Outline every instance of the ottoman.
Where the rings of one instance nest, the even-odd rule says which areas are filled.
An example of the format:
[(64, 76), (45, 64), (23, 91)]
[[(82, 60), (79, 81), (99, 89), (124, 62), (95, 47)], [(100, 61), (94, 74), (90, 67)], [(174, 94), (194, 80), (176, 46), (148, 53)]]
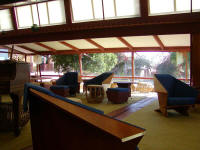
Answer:
[(54, 85), (50, 87), (50, 89), (52, 92), (56, 94), (64, 97), (69, 96), (69, 86), (63, 85)]
[(119, 104), (127, 102), (129, 96), (130, 90), (129, 92), (129, 88), (108, 88), (107, 91), (106, 90), (108, 100), (112, 102), (112, 103)]

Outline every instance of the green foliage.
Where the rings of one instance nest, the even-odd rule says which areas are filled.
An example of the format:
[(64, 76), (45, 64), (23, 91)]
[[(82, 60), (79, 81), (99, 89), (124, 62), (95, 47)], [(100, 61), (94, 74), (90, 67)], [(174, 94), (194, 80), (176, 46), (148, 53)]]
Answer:
[[(102, 73), (106, 71), (110, 71), (116, 64), (117, 62), (117, 58), (116, 54), (110, 53), (100, 53), (96, 54), (87, 54), (83, 55), (82, 60), (82, 66), (84, 70), (85, 71), (93, 73)], [(79, 71), (79, 59), (78, 55), (54, 55), (50, 57), (52, 58), (54, 62), (54, 66), (55, 70), (59, 72), (74, 71)]]
[(92, 54), (84, 55), (82, 61), (82, 63), (84, 70), (89, 72), (96, 73), (102, 73), (108, 71), (110, 71), (117, 63), (117, 55), (113, 53), (100, 53), (96, 54)]
[(135, 73), (135, 75), (139, 76), (142, 68), (151, 69), (152, 65), (151, 67), (151, 63), (148, 59), (141, 57), (140, 58), (136, 58), (134, 61)]
[(78, 55), (52, 55), (51, 57), (54, 62), (54, 69), (58, 72), (76, 71), (80, 70), (79, 69), (79, 59)]

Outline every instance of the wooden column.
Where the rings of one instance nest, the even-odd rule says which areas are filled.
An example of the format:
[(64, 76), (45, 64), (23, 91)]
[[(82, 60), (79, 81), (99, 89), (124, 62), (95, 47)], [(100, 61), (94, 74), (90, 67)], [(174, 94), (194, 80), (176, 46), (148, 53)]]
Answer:
[(191, 84), (193, 87), (200, 88), (200, 43), (199, 45), (200, 41), (200, 33), (193, 33), (195, 34), (191, 34)]
[(134, 52), (132, 52), (132, 56), (131, 60), (132, 64), (131, 62), (132, 68), (132, 81), (134, 81)]
[(79, 54), (79, 60), (80, 72), (80, 76), (82, 76), (82, 54)]

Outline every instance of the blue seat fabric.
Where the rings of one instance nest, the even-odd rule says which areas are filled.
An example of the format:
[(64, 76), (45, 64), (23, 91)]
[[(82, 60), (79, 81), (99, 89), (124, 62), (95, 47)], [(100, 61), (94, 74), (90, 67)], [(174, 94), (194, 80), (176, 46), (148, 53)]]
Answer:
[(185, 83), (179, 80), (168, 74), (155, 74), (156, 77), (164, 87), (168, 93), (168, 99), (167, 104), (168, 106), (179, 105), (189, 105), (194, 104), (198, 94), (197, 90), (191, 87)]
[(66, 85), (53, 85), (49, 88), (52, 90), (53, 88), (54, 90), (57, 89), (66, 89), (70, 87)]
[(129, 92), (129, 88), (109, 88), (106, 90), (111, 91), (124, 92)]
[(69, 91), (70, 95), (75, 95), (78, 88), (78, 83), (79, 85), (78, 80), (78, 72), (68, 72), (66, 73), (56, 81), (56, 85), (66, 85), (68, 86), (70, 90)]
[(30, 94), (29, 91), (30, 88), (46, 94), (50, 96), (54, 97), (66, 102), (79, 106), (82, 108), (95, 112), (100, 114), (104, 114), (104, 112), (100, 110), (87, 106), (77, 102), (71, 100), (61, 96), (57, 95), (45, 88), (35, 85), (34, 85), (30, 83), (26, 83), (24, 86), (24, 96), (23, 105), (24, 111), (27, 111), (28, 109), (28, 102)]
[(87, 85), (85, 86), (90, 85), (102, 85), (102, 82), (106, 79), (111, 75), (112, 75), (112, 72), (107, 72), (103, 73), (100, 75), (96, 77), (91, 79), (84, 82), (84, 85)]

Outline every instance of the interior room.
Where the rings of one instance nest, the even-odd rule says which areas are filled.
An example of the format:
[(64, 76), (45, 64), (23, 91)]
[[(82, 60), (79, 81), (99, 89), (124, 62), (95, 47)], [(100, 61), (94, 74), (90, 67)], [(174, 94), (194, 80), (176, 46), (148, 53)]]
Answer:
[(200, 55), (200, 0), (194, 0), (96, 0), (11, 0), (0, 2), (0, 150), (7, 150), (81, 149), (89, 150), (96, 149), (105, 149), (128, 150), (132, 149), (139, 150), (167, 150), (171, 149), (178, 150), (200, 150), (199, 138), (200, 116), (200, 101), (199, 97), (200, 81), (199, 59)]

